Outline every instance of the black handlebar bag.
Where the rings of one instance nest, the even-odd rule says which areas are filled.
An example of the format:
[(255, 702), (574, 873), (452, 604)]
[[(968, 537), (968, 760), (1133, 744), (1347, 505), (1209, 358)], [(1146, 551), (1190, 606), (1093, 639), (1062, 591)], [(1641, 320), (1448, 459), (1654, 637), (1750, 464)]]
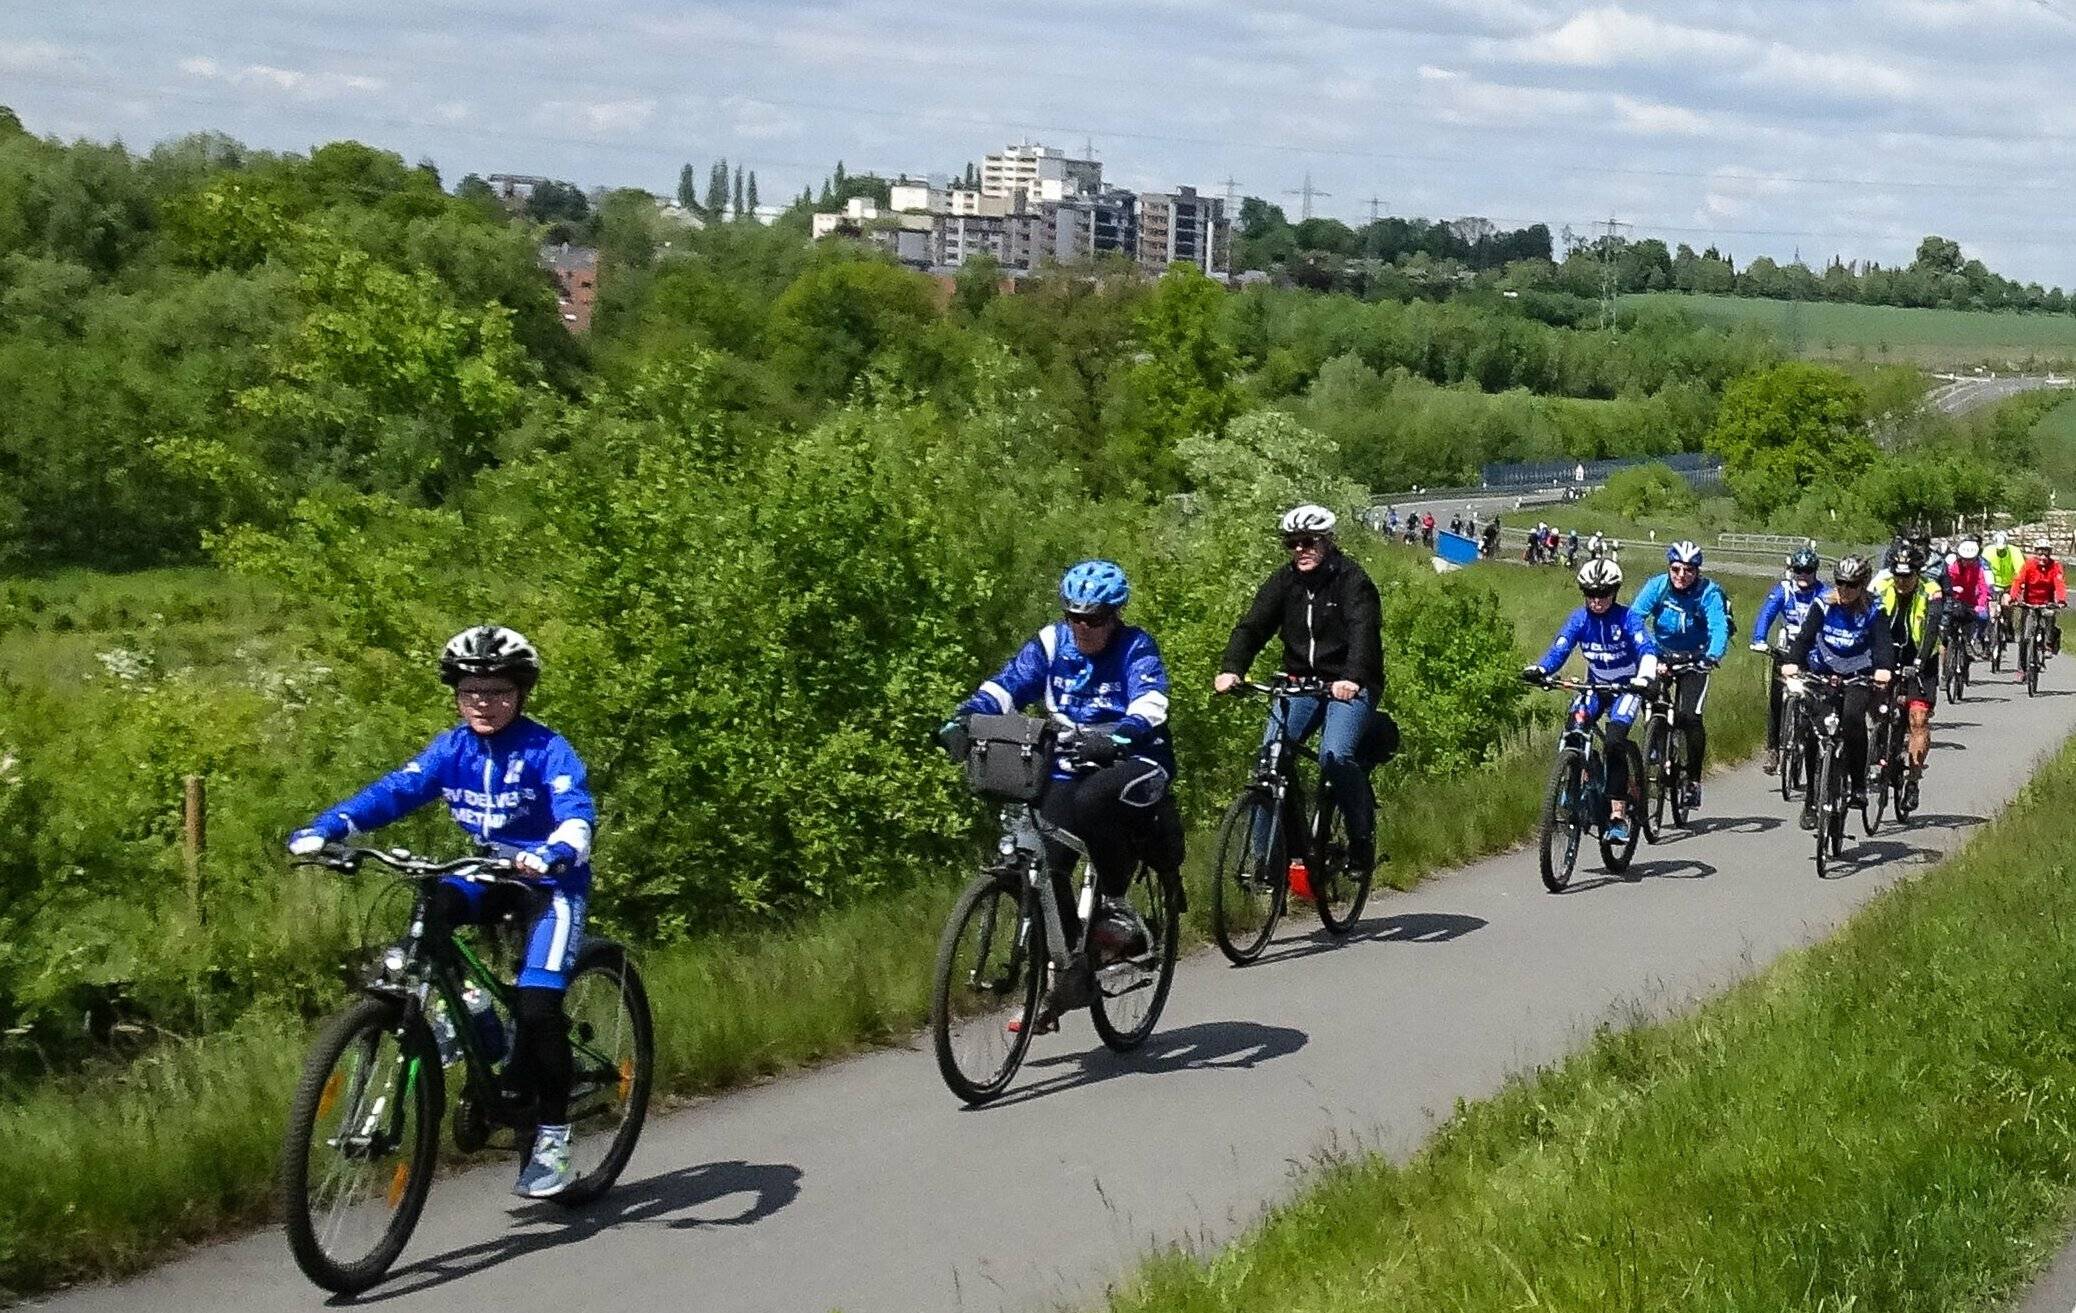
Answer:
[(1017, 715), (975, 714), (965, 722), (968, 741), (965, 762), (967, 784), (978, 795), (1001, 802), (1034, 803), (1041, 799), (1050, 776), (1056, 741), (1056, 729), (1049, 721)]

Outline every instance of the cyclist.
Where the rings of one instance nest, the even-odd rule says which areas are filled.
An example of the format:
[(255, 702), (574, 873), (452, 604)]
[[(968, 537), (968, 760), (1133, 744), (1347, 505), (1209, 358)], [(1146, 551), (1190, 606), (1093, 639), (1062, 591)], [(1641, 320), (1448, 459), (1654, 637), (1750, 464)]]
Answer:
[(1591, 559), (1576, 572), (1584, 604), (1569, 617), (1542, 658), (1522, 670), (1523, 679), (1542, 684), (1563, 667), (1574, 647), (1582, 653), (1590, 679), (1597, 683), (1629, 682), (1633, 690), (1611, 698), (1601, 693), (1580, 693), (1579, 701), (1592, 721), (1606, 713), (1605, 762), (1610, 817), (1604, 834), (1611, 843), (1624, 843), (1629, 837), (1626, 803), (1629, 788), (1627, 743), (1630, 729), (1642, 707), (1641, 695), (1655, 675), (1656, 655), (1640, 614), (1616, 601), (1623, 576), (1618, 563)]
[(1908, 750), (1910, 770), (1905, 786), (1904, 807), (1915, 808), (1929, 749), (1929, 723), (1940, 685), (1939, 648), (1946, 607), (1955, 605), (1935, 579), (1924, 577), (1925, 561), (1916, 548), (1906, 543), (1891, 548), (1888, 569), (1875, 579), (1872, 592), (1889, 622), (1892, 653), (1898, 669), (1914, 662), (1918, 668), (1912, 685), (1903, 694), (1908, 721)]
[(1993, 620), (2007, 639), (2011, 636), (2009, 617), (2003, 606), (2003, 599), (2024, 560), (2023, 552), (2009, 542), (2009, 536), (2004, 530), (1993, 532), (1991, 543), (1983, 552), (1983, 560), (1990, 573), (1992, 586), (1992, 608)]
[(1580, 547), (1580, 539), (1577, 529), (1573, 528), (1568, 533), (1566, 540), (1566, 554), (1565, 561), (1568, 568), (1576, 568)]
[[(1851, 555), (1841, 558), (1834, 568), (1834, 588), (1811, 605), (1781, 667), (1782, 678), (1793, 678), (1806, 667), (1815, 675), (1848, 677), (1870, 674), (1875, 683), (1886, 685), (1892, 677), (1892, 632), (1869, 589), (1873, 567), (1863, 556)], [(1833, 691), (1818, 685), (1811, 695), (1840, 709), (1844, 754), (1851, 789), (1848, 806), (1864, 807), (1867, 760), (1867, 711), (1872, 697), (1866, 685)], [(1805, 794), (1799, 823), (1805, 831), (1816, 828), (1817, 743), (1813, 735), (1804, 744), (1811, 788)]]
[(1726, 597), (1719, 585), (1702, 577), (1703, 552), (1693, 541), (1681, 540), (1666, 549), (1667, 571), (1647, 581), (1630, 606), (1641, 615), (1660, 655), (1687, 658), (1690, 663), (1669, 672), (1675, 688), (1675, 724), (1685, 729), (1689, 760), (1685, 805), (1689, 810), (1701, 806), (1700, 780), (1705, 758), (1706, 739), (1703, 714), (1710, 674), (1723, 658), (1731, 635)]
[[(1170, 876), (1180, 870), (1184, 838), (1171, 790), (1175, 764), (1168, 722), (1168, 675), (1158, 646), (1147, 632), (1125, 622), (1120, 614), (1131, 594), (1123, 568), (1108, 560), (1090, 559), (1067, 569), (1058, 587), (1064, 614), (1027, 641), (1002, 669), (965, 700), (938, 734), (946, 748), (961, 756), (966, 718), (975, 713), (1012, 714), (1024, 706), (1042, 705), (1054, 720), (1079, 728), (1063, 740), (1040, 811), (1046, 821), (1081, 842), (1094, 868), (1104, 907), (1090, 931), (1091, 945), (1114, 956), (1129, 955), (1139, 924), (1121, 899), (1139, 860)], [(1068, 882), (1077, 857), (1065, 844), (1048, 841), (1046, 855), (1066, 939), (1075, 943), (1082, 926)], [(1087, 1000), (1093, 964), (1083, 960), (1079, 978), (1055, 983), (1037, 1019), (1038, 1034), (1057, 1029), (1059, 1014)]]
[(1337, 548), (1333, 511), (1311, 504), (1295, 507), (1280, 518), (1279, 531), (1292, 559), (1269, 576), (1230, 635), (1213, 688), (1223, 694), (1235, 688), (1270, 636), (1280, 628), (1284, 652), (1281, 670), (1289, 675), (1315, 677), (1330, 681), (1330, 697), (1292, 700), (1283, 727), (1272, 710), (1263, 737), (1265, 745), (1283, 731), (1299, 742), (1321, 721), (1320, 767), (1348, 821), (1352, 862), (1363, 871), (1374, 863), (1374, 797), (1358, 751), (1382, 690), (1381, 604), (1376, 586), (1358, 563)]
[(428, 913), (445, 926), (484, 923), (515, 912), (523, 919), (526, 949), (517, 980), (513, 1053), (506, 1075), (513, 1090), (532, 1093), (538, 1130), (513, 1192), (528, 1198), (550, 1198), (571, 1184), (568, 1103), (574, 1069), (563, 999), (581, 944), (591, 878), (589, 859), (596, 814), (583, 763), (566, 739), (522, 713), (541, 671), (541, 656), (523, 634), (486, 623), (463, 631), (447, 642), (439, 662), (439, 678), (453, 690), (461, 723), (439, 734), (417, 757), (347, 800), (321, 813), (289, 839), (290, 852), (303, 856), (391, 822), (436, 799), (444, 800), (452, 817), (477, 843), (510, 859), (528, 879), (528, 886), (486, 885), (451, 876), (434, 888)]
[[(2063, 565), (2055, 559), (2052, 542), (2042, 535), (2032, 542), (2030, 557), (2024, 562), (2007, 591), (2007, 604), (2023, 604), (2031, 606), (2053, 605), (2058, 609), (2067, 607), (2067, 588)], [(2049, 618), (2050, 654), (2058, 654), (2060, 638), (2059, 620), (2057, 615)], [(2025, 672), (2017, 671), (2017, 680), (2023, 683)]]
[(1954, 556), (1940, 576), (1942, 590), (1947, 599), (1946, 623), (1957, 628), (1970, 612), (1973, 616), (1973, 624), (1964, 641), (1972, 641), (1979, 651), (1986, 643), (1992, 593), (1991, 577), (1983, 561), (1980, 540), (1971, 534), (1961, 539), (1955, 549)]
[[(1786, 558), (1786, 578), (1769, 592), (1760, 608), (1750, 638), (1751, 651), (1781, 655), (1799, 629), (1808, 609), (1822, 591), (1819, 581), (1820, 558), (1812, 548), (1803, 547)], [(1793, 750), (1794, 746), (1780, 744), (1780, 728), (1784, 690), (1780, 679), (1769, 680), (1765, 773), (1771, 775), (1783, 766), (1783, 750)], [(1777, 637), (1773, 634), (1776, 622), (1782, 627)]]

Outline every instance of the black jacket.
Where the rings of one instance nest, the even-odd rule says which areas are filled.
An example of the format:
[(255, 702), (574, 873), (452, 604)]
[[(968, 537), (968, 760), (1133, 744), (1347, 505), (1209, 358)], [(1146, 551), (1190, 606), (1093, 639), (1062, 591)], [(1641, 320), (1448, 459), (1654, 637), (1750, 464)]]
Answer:
[(1382, 690), (1381, 603), (1377, 587), (1358, 563), (1337, 549), (1313, 573), (1301, 573), (1292, 562), (1283, 565), (1261, 586), (1248, 612), (1233, 629), (1220, 670), (1243, 676), (1272, 633), (1280, 627), (1285, 649), (1283, 671), (1292, 675), (1351, 680), (1373, 695)]

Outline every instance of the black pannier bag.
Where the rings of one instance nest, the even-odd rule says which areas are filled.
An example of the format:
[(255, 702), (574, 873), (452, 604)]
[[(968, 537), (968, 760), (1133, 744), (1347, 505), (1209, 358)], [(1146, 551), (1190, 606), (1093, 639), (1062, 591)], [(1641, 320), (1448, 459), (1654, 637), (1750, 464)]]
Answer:
[(1392, 716), (1380, 709), (1373, 711), (1358, 742), (1355, 755), (1358, 763), (1365, 771), (1370, 771), (1392, 759), (1398, 752), (1401, 740), (1399, 726)]
[(1002, 802), (1036, 802), (1042, 795), (1052, 767), (1056, 728), (1046, 720), (1016, 715), (974, 714), (966, 722), (968, 745), (965, 760), (967, 782), (973, 793)]

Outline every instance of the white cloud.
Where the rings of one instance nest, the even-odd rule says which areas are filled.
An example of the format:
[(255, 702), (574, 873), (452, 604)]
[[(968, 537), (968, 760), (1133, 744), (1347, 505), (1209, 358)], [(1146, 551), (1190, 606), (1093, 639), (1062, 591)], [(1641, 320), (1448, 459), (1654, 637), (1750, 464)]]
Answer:
[(28, 73), (61, 69), (73, 60), (73, 52), (48, 41), (47, 40), (0, 40), (0, 71)]
[(1623, 130), (1637, 135), (1656, 136), (1696, 136), (1705, 134), (1712, 130), (1710, 120), (1701, 114), (1682, 106), (1634, 99), (1627, 96), (1617, 95), (1610, 98)]
[(1616, 6), (1580, 11), (1561, 25), (1527, 36), (1494, 44), (1502, 55), (1525, 62), (1574, 67), (1604, 68), (1627, 63), (1661, 63), (1700, 59), (1727, 60), (1750, 56), (1756, 44), (1751, 37), (1668, 22)]
[(799, 117), (779, 107), (757, 99), (737, 96), (727, 98), (722, 104), (732, 131), (745, 139), (761, 141), (799, 136), (805, 126)]
[(192, 76), (204, 78), (213, 78), (219, 75), (220, 68), (215, 60), (204, 57), (191, 57), (180, 60), (178, 66), (179, 71)]
[(543, 126), (574, 126), (596, 136), (621, 136), (639, 133), (654, 119), (657, 102), (646, 97), (603, 101), (552, 100), (541, 103), (532, 116), (534, 122)]
[(230, 85), (283, 94), (306, 101), (322, 101), (348, 95), (369, 95), (383, 91), (388, 86), (384, 79), (368, 75), (323, 71), (315, 72), (259, 63), (249, 64), (235, 70), (228, 70), (216, 60), (205, 56), (193, 56), (181, 59), (177, 66), (180, 72), (192, 77), (220, 81)]

